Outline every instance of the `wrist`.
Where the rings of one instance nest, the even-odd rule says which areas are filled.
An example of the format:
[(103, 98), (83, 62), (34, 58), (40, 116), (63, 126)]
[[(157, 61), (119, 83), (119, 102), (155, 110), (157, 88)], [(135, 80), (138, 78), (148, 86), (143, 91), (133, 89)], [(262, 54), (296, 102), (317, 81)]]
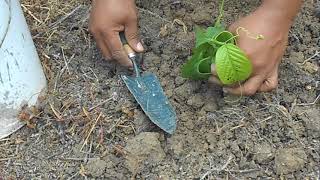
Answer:
[(262, 11), (262, 13), (264, 13), (269, 14), (270, 18), (276, 22), (279, 21), (282, 23), (284, 23), (289, 26), (291, 26), (294, 20), (298, 13), (300, 8), (302, 5), (303, 0), (264, 0), (260, 7), (258, 11)]

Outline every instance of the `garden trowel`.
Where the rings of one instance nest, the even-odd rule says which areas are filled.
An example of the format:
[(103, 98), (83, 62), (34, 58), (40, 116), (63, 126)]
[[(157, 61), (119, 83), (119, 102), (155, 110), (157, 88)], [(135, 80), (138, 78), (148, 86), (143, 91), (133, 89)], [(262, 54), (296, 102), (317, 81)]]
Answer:
[(170, 103), (165, 95), (158, 79), (153, 73), (148, 72), (142, 73), (139, 68), (137, 62), (138, 57), (132, 48), (129, 46), (123, 33), (121, 31), (120, 36), (121, 40), (130, 60), (132, 61), (135, 74), (134, 76), (121, 75), (121, 77), (130, 91), (145, 113), (150, 119), (153, 123), (160, 127), (161, 129), (172, 135), (176, 128), (176, 114), (174, 109)]

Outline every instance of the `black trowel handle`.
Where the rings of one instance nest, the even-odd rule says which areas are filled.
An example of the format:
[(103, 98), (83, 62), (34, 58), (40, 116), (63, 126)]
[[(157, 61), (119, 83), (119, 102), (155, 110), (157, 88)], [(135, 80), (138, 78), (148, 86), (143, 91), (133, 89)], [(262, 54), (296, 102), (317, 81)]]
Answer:
[(135, 52), (129, 45), (126, 39), (124, 32), (120, 32), (120, 38), (124, 48), (130, 59), (133, 60), (131, 59), (136, 57), (136, 53)]
[(137, 65), (136, 59), (136, 55), (135, 51), (131, 48), (126, 39), (124, 32), (121, 32), (119, 33), (121, 41), (125, 50), (128, 55), (129, 59), (132, 61), (134, 69), (136, 76), (136, 77), (140, 77), (140, 71)]

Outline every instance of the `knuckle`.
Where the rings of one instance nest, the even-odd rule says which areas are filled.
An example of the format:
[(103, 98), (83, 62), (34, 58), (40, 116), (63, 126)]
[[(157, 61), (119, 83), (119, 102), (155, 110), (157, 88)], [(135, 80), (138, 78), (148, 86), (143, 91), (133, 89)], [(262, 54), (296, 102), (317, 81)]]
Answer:
[(277, 88), (278, 84), (278, 83), (273, 81), (273, 82), (270, 83), (270, 90), (273, 90)]

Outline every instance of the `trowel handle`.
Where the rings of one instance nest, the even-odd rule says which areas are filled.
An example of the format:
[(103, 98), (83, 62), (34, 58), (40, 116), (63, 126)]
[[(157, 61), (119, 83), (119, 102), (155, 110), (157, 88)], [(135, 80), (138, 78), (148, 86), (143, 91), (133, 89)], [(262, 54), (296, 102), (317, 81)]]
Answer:
[(135, 51), (131, 48), (126, 39), (124, 32), (120, 32), (120, 38), (124, 48), (130, 59), (135, 57), (136, 55)]
[(137, 65), (136, 59), (136, 55), (135, 51), (131, 48), (126, 39), (124, 32), (121, 32), (119, 33), (121, 41), (125, 50), (128, 55), (129, 59), (132, 61), (134, 69), (136, 76), (136, 77), (140, 77), (140, 71)]

